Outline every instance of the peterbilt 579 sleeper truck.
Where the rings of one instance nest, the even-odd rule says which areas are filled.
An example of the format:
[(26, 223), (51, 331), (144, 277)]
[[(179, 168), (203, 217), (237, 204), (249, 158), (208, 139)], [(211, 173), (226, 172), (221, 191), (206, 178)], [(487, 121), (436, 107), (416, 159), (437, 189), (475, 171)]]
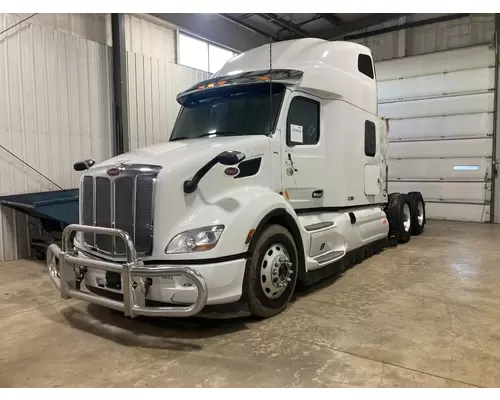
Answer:
[(181, 107), (169, 141), (120, 155), (96, 165), (91, 160), (75, 163), (75, 170), (84, 170), (80, 190), (80, 225), (69, 225), (63, 233), (62, 249), (55, 245), (49, 247), (47, 261), (50, 278), (64, 298), (75, 298), (122, 311), (127, 316), (193, 316), (209, 305), (242, 303), (253, 316), (270, 317), (284, 311), (298, 284), (310, 284), (385, 246), (390, 238), (406, 243), (412, 234), (421, 234), (425, 224), (425, 205), (420, 192), (387, 194), (388, 131), (386, 121), (377, 116), (377, 83), (370, 49), (357, 44), (310, 39), (300, 39), (265, 45), (234, 57), (209, 79), (177, 95)]

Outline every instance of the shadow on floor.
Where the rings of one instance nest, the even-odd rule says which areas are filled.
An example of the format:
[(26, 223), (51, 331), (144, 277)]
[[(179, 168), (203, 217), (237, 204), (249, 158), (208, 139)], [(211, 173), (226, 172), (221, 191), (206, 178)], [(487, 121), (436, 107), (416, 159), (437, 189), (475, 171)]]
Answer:
[(69, 307), (61, 311), (62, 316), (72, 327), (111, 341), (127, 346), (191, 352), (202, 349), (204, 339), (221, 336), (249, 329), (247, 324), (255, 320), (248, 317), (232, 319), (219, 320), (193, 317), (187, 318), (159, 318), (139, 317), (131, 319), (116, 311), (95, 305), (89, 304), (86, 308), (82, 309), (74, 307)]

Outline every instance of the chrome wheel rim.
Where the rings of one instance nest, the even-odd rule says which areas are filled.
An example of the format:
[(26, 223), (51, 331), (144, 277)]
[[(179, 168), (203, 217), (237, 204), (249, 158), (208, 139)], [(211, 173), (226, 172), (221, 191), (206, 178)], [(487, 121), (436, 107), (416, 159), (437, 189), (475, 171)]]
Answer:
[(424, 221), (424, 210), (423, 203), (420, 201), (419, 201), (416, 208), (417, 218), (417, 219), (419, 226), (422, 226)]
[(274, 299), (279, 298), (287, 288), (288, 284), (292, 281), (291, 277), (293, 273), (291, 260), (286, 249), (281, 243), (275, 243), (267, 249), (262, 260), (260, 270), (260, 280), (262, 289), (267, 298)]
[(411, 218), (410, 209), (408, 204), (404, 204), (403, 213), (404, 214), (403, 221), (404, 229), (407, 233), (410, 229), (411, 223)]

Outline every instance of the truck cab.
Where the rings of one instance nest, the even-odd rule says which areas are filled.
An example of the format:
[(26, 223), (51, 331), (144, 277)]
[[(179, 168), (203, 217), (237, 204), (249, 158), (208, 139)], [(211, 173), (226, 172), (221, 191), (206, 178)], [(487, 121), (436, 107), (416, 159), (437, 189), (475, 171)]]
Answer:
[[(176, 96), (181, 107), (169, 141), (120, 155), (86, 169), (81, 179), (80, 200), (80, 224), (68, 227), (63, 236), (62, 249), (52, 244), (48, 256), (49, 275), (63, 297), (74, 297), (124, 311), (125, 315), (188, 316), (198, 314), (205, 306), (241, 302), (257, 317), (269, 317), (285, 310), (298, 282), (309, 284), (331, 273), (333, 267), (343, 267), (358, 254), (367, 254), (383, 246), (389, 234), (387, 179), (387, 124), (377, 116), (377, 86), (370, 49), (357, 44), (310, 39), (300, 39), (266, 45), (236, 56), (211, 77)], [(414, 215), (398, 203), (392, 219), (405, 236), (411, 233)]]

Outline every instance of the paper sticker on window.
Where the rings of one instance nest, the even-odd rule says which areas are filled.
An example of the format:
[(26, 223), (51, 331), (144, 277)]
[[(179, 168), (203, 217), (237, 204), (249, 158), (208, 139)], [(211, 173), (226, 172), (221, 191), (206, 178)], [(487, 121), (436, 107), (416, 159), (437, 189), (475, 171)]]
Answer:
[(299, 125), (290, 124), (290, 138), (292, 142), (297, 143), (303, 143), (303, 127)]

